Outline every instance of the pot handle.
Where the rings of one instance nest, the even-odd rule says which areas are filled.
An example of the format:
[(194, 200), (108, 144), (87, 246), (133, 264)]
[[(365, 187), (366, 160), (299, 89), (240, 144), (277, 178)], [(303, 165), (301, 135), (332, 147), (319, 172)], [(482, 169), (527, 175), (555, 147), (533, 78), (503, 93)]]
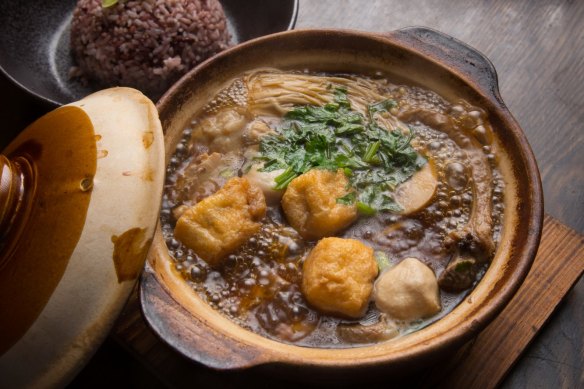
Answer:
[(442, 32), (430, 28), (414, 26), (400, 29), (386, 33), (382, 35), (409, 47), (413, 47), (418, 51), (455, 69), (468, 82), (478, 87), (492, 100), (504, 108), (506, 107), (500, 95), (498, 84), (498, 77), (494, 65), (485, 55), (463, 42)]
[(151, 266), (148, 262), (140, 280), (139, 296), (143, 315), (150, 328), (166, 343), (181, 354), (191, 360), (196, 361), (208, 367), (218, 370), (225, 370), (244, 369), (264, 364), (270, 360), (278, 362), (276, 358), (251, 346), (241, 344), (218, 331), (203, 319), (194, 316), (172, 298), (156, 277)]

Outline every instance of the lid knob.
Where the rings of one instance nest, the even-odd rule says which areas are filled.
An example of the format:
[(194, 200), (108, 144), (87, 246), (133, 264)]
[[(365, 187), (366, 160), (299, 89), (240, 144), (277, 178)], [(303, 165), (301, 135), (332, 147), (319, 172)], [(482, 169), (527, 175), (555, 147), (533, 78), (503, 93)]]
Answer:
[(26, 223), (27, 217), (30, 210), (31, 200), (33, 196), (34, 171), (31, 165), (27, 159), (20, 156), (12, 160), (4, 155), (0, 154), (0, 271), (12, 257), (14, 247)]

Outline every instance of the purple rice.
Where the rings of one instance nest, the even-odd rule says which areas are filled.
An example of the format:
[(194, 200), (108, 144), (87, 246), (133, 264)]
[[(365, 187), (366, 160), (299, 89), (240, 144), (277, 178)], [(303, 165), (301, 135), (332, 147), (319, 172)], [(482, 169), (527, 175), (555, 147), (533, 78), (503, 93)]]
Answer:
[(71, 69), (71, 75), (94, 83), (101, 87), (118, 86), (127, 86), (139, 89), (152, 98), (158, 98), (173, 83), (194, 66), (227, 47), (230, 39), (224, 12), (218, 0), (120, 0), (117, 4), (106, 8), (102, 7), (101, 0), (79, 0), (73, 14), (71, 29), (71, 47), (73, 56), (78, 66)]

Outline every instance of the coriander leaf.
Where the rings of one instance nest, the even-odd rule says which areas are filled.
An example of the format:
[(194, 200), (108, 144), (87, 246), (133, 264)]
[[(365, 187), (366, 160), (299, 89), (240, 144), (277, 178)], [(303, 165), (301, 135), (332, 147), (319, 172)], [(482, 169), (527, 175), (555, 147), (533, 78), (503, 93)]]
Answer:
[(276, 185), (273, 189), (282, 189), (286, 187), (292, 180), (298, 176), (298, 173), (295, 172), (292, 168), (293, 167), (288, 167), (282, 174), (278, 175), (275, 179)]
[(369, 205), (359, 201), (358, 203), (357, 201), (357, 209), (359, 212), (360, 213), (367, 216), (371, 216), (375, 214), (376, 212), (376, 210), (372, 207)]
[(334, 100), (338, 105), (343, 107), (350, 108), (350, 101), (348, 100), (347, 93), (347, 89), (343, 87), (336, 87), (334, 91)]
[(386, 268), (391, 267), (391, 262), (390, 262), (388, 257), (384, 252), (380, 251), (374, 251), (374, 256), (378, 266), (379, 272), (381, 272), (386, 269)]
[(368, 163), (372, 161), (380, 146), (380, 142), (379, 140), (375, 142), (370, 144), (369, 144), (363, 157), (363, 161)]
[(308, 105), (295, 107), (286, 114), (282, 125), (273, 133), (262, 137), (260, 144), (260, 155), (256, 158), (264, 163), (262, 171), (268, 172), (280, 169), (286, 170), (275, 179), (276, 188), (283, 189), (295, 178), (313, 168), (320, 168), (334, 170), (343, 169), (351, 187), (350, 193), (336, 200), (342, 204), (355, 204), (361, 214), (371, 215), (379, 211), (399, 212), (402, 208), (393, 200), (392, 193), (396, 186), (408, 179), (425, 164), (426, 160), (412, 148), (411, 141), (414, 136), (413, 129), (407, 135), (399, 131), (389, 131), (378, 124), (373, 114), (398, 106), (394, 100), (385, 100), (371, 104), (367, 108), (368, 117), (352, 109), (345, 87), (332, 87), (335, 100), (322, 106)]
[(356, 198), (356, 194), (355, 192), (351, 192), (337, 199), (336, 202), (340, 204), (347, 205), (351, 205), (355, 203)]
[(394, 100), (388, 99), (374, 104), (370, 104), (368, 107), (368, 113), (370, 120), (373, 120), (373, 115), (378, 112), (388, 111), (392, 108), (396, 108), (398, 105), (396, 101)]

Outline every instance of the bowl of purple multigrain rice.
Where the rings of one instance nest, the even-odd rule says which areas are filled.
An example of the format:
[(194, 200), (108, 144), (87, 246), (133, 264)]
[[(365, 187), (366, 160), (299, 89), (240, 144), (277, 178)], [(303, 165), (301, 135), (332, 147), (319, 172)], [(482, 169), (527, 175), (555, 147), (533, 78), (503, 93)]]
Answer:
[(0, 73), (35, 98), (53, 107), (75, 101), (92, 92), (110, 86), (130, 86), (141, 90), (155, 101), (179, 78), (200, 63), (229, 47), (256, 37), (294, 28), (298, 9), (298, 0), (267, 2), (260, 0), (239, 1), (235, 0), (22, 0), (5, 4), (0, 19)]

